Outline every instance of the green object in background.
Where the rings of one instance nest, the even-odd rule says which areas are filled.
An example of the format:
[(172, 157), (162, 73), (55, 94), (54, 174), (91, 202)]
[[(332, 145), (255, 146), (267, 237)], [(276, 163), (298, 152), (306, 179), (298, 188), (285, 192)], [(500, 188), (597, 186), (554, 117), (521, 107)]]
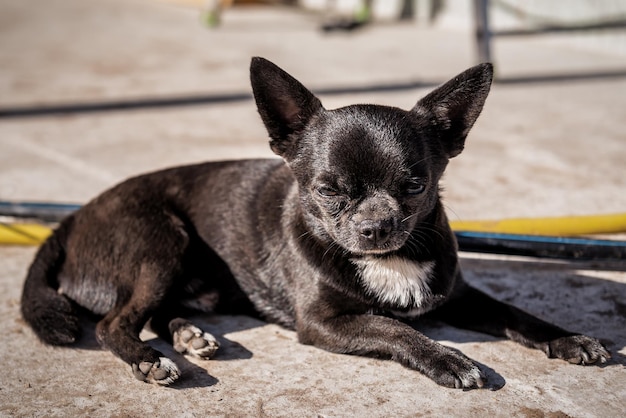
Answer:
[(371, 16), (371, 8), (366, 5), (362, 5), (356, 12), (354, 16), (355, 21), (360, 23), (369, 21)]
[(206, 26), (210, 28), (214, 28), (220, 25), (220, 13), (219, 9), (215, 10), (209, 10), (202, 13), (201, 18), (202, 23)]

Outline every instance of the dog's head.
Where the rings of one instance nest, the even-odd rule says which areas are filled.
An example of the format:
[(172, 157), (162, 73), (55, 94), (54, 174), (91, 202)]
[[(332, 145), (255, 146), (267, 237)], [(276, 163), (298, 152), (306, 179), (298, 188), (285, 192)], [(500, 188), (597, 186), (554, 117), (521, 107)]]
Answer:
[(414, 230), (423, 223), (433, 211), (439, 199), (438, 183), (449, 159), (461, 153), (468, 133), (481, 111), (491, 85), (492, 69), (491, 64), (481, 64), (464, 72), (424, 97), (409, 111), (377, 105), (354, 105), (326, 111), (317, 97), (291, 76), (264, 58), (252, 58), (251, 80), (257, 107), (271, 138), (270, 144), (273, 151), (284, 159), (298, 181), (301, 209), (311, 233), (324, 242), (337, 244), (350, 253), (361, 255), (388, 253), (400, 249)]

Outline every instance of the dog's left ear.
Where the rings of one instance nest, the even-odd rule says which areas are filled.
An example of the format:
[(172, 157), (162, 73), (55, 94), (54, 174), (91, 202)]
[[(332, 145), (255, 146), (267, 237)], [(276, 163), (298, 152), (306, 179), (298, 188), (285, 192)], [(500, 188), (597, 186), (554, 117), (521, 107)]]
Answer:
[(312, 116), (323, 109), (320, 100), (294, 78), (271, 62), (259, 57), (254, 57), (251, 62), (250, 75), (254, 96), (258, 110), (271, 138), (270, 145), (274, 153), (288, 160), (297, 147), (297, 135), (305, 128)]
[(490, 89), (493, 76), (493, 66), (489, 63), (484, 63), (469, 69), (458, 75), (420, 100), (411, 111), (429, 119), (440, 132), (441, 143), (449, 158), (456, 156), (463, 150), (466, 136), (481, 112)]

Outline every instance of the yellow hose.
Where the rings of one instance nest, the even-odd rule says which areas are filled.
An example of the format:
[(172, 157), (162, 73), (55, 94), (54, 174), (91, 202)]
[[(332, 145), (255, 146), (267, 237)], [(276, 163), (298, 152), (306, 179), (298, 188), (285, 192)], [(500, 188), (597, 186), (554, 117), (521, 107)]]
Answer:
[(626, 232), (626, 213), (599, 215), (539, 218), (525, 218), (484, 221), (454, 221), (450, 222), (452, 229), (456, 231), (464, 231), (515, 234), (550, 236), (570, 236), (621, 233)]
[[(514, 219), (474, 221), (454, 221), (450, 222), (452, 229), (456, 231), (464, 231), (498, 233), (549, 236), (568, 236), (622, 233), (626, 233), (626, 213), (619, 214), (541, 218), (522, 218)], [(27, 245), (39, 245), (50, 235), (51, 229), (47, 226), (36, 224), (14, 224), (0, 223), (0, 244)]]
[(14, 224), (0, 223), (0, 244), (23, 245), (39, 245), (51, 234), (52, 230), (47, 226), (36, 224)]

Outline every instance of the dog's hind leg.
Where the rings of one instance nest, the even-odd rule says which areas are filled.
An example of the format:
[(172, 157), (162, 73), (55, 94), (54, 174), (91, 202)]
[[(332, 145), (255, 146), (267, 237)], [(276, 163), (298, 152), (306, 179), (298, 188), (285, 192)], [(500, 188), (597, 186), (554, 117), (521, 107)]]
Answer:
[(127, 295), (124, 289), (118, 289), (118, 303), (96, 326), (96, 336), (101, 345), (112, 351), (116, 355), (131, 366), (134, 376), (140, 380), (163, 385), (169, 385), (180, 377), (179, 369), (173, 361), (169, 359), (146, 343), (140, 340), (139, 334), (148, 320), (165, 302), (168, 292), (172, 291), (180, 272), (180, 259), (170, 255), (171, 258), (161, 258), (155, 257), (145, 258), (141, 265), (132, 289), (126, 289)]

